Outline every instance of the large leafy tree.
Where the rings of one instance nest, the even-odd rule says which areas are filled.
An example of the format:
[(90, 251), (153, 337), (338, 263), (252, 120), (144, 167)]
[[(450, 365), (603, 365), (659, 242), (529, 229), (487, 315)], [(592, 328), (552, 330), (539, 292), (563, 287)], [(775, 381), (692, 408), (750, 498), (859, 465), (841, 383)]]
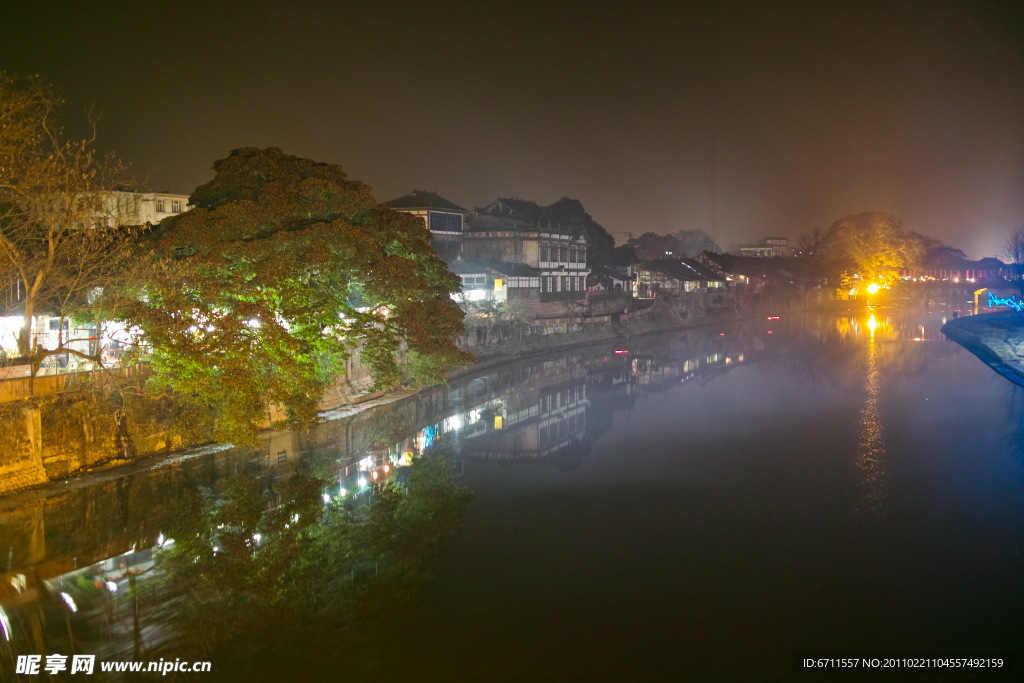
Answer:
[[(95, 348), (93, 355), (71, 348), (64, 322), (73, 317), (98, 319), (96, 292), (120, 278), (134, 242), (133, 229), (124, 226), (138, 223), (138, 216), (113, 188), (128, 183), (128, 168), (113, 156), (98, 155), (93, 145), (95, 135), (82, 141), (65, 137), (56, 116), (62, 102), (49, 85), (38, 78), (17, 79), (0, 72), (0, 316), (20, 316), (24, 323), (15, 331), (18, 354), (31, 362), (34, 372), (47, 356), (62, 352), (97, 360), (103, 349)], [(31, 320), (44, 314), (58, 318), (57, 333), (44, 340), (31, 329)]]
[(186, 401), (209, 409), (217, 418), (217, 437), (234, 442), (252, 441), (269, 403), (287, 407), (290, 425), (297, 426), (313, 420), (323, 391), (343, 368), (343, 361), (355, 352), (372, 368), (376, 388), (391, 387), (408, 374), (419, 383), (443, 381), (447, 367), (467, 364), (473, 357), (454, 346), (453, 337), (463, 332), (462, 313), (451, 297), (461, 286), (429, 245), (429, 234), (418, 219), (377, 204), (365, 183), (349, 180), (339, 166), (291, 156), (278, 149), (243, 148), (214, 164), (215, 177), (192, 194), (193, 210), (162, 222), (151, 235), (143, 287), (124, 316), (143, 332), (156, 373), (154, 384), (171, 388)]
[(902, 230), (901, 220), (885, 213), (869, 212), (842, 218), (831, 225), (815, 252), (821, 255), (833, 274), (841, 282), (857, 274), (862, 281), (884, 284), (893, 282), (899, 278), (902, 270), (915, 268), (919, 263), (921, 256), (921, 243)]

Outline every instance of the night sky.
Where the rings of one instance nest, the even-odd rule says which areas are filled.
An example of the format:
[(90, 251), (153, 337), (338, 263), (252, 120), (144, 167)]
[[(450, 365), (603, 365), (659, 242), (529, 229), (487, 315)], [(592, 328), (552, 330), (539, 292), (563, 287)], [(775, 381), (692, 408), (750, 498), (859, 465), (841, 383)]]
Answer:
[(416, 188), (432, 190), (466, 207), (483, 206), (500, 194), (550, 203), (565, 195), (576, 198), (621, 242), (626, 234), (703, 228), (724, 245), (779, 234), (793, 237), (849, 214), (872, 210), (895, 213), (907, 228), (943, 239), (975, 258), (999, 254), (1006, 232), (1024, 223), (1024, 4), (912, 2), (619, 3), (615, 4), (384, 2), (28, 2), (3, 0), (0, 69), (17, 74), (37, 73), (50, 79), (67, 99), (66, 119), (80, 123), (89, 104), (101, 113), (100, 140), (149, 174), (152, 188), (187, 193), (212, 176), (211, 163), (239, 146), (278, 146), (290, 153), (339, 164), (386, 201)]

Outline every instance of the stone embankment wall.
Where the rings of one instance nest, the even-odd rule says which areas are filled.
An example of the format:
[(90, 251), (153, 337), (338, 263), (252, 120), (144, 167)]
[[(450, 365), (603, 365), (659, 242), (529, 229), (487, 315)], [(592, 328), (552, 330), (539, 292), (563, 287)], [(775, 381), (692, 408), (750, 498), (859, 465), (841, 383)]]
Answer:
[[(769, 297), (761, 296), (755, 301), (739, 305), (730, 293), (712, 291), (660, 296), (651, 301), (639, 302), (628, 298), (605, 301), (597, 300), (585, 316), (571, 316), (536, 318), (525, 321), (480, 321), (468, 320), (466, 333), (455, 340), (461, 348), (475, 354), (479, 361), (556, 349), (568, 346), (620, 339), (625, 340), (637, 335), (743, 318), (769, 311), (781, 312), (816, 307), (829, 298), (826, 293), (814, 292), (806, 293), (796, 292), (782, 293)], [(599, 301), (603, 308), (597, 307)]]
[(130, 461), (140, 455), (157, 453), (211, 440), (208, 424), (194, 424), (177, 413), (173, 400), (168, 397), (144, 397), (137, 394), (94, 391), (82, 391), (58, 396), (46, 396), (3, 405), (0, 411), (0, 494), (6, 493), (64, 478), (74, 473)]

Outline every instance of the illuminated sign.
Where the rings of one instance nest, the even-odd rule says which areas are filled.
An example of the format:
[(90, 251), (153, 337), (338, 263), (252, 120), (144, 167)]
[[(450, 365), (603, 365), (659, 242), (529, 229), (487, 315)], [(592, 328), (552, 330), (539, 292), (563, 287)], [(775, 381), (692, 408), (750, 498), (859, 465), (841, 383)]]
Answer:
[(1003, 305), (1007, 306), (1018, 312), (1024, 311), (1024, 301), (1017, 301), (1015, 295), (1011, 295), (1009, 299), (996, 297), (990, 290), (988, 293), (988, 308), (994, 308)]
[(503, 280), (500, 278), (495, 278), (494, 283), (494, 292), (501, 292), (503, 287)]

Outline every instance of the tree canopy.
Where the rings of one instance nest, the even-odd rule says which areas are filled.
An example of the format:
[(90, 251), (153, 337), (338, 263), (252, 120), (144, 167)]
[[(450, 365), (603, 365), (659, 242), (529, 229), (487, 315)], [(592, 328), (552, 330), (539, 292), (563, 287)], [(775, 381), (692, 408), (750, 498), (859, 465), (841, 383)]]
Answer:
[(1021, 298), (1024, 301), (1024, 225), (1020, 225), (1009, 234), (1008, 234), (1004, 243), (1004, 254), (1007, 259), (1010, 266), (1011, 279), (1015, 282), (1020, 290)]
[(429, 234), (417, 218), (391, 210), (376, 202), (365, 183), (349, 180), (341, 167), (288, 155), (279, 149), (240, 148), (214, 164), (215, 177), (191, 195), (192, 210), (163, 221), (153, 232), (134, 304), (123, 313), (151, 347), (156, 386), (168, 386), (185, 399), (210, 408), (218, 416), (217, 437), (234, 442), (252, 441), (269, 402), (287, 407), (292, 426), (313, 420), (323, 392), (354, 352), (372, 368), (375, 388), (393, 387), (405, 374), (421, 384), (442, 381), (448, 367), (468, 364), (473, 357), (454, 346), (453, 337), (463, 332), (462, 312), (449, 295), (462, 286), (429, 245)]
[(921, 243), (910, 234), (903, 232), (900, 220), (892, 215), (875, 212), (868, 212), (842, 218), (831, 225), (815, 251), (823, 257), (824, 261), (840, 282), (857, 275), (862, 281), (883, 284), (891, 283), (899, 278), (903, 269), (911, 269), (917, 266), (921, 257)]

